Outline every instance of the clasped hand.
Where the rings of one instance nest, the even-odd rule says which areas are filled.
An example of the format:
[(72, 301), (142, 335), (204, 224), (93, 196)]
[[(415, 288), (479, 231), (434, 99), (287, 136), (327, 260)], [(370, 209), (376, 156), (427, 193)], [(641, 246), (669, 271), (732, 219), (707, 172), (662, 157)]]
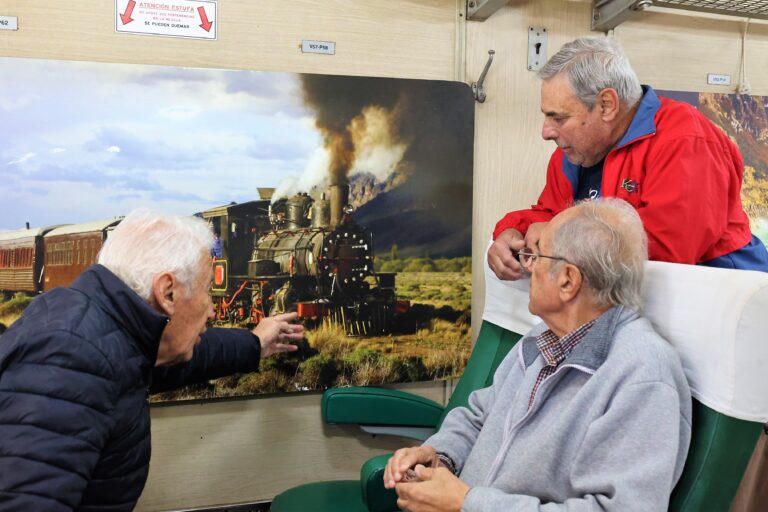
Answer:
[[(384, 483), (386, 488), (394, 488), (398, 495), (397, 506), (408, 512), (417, 512), (460, 511), (465, 497), (470, 488), (462, 481), (439, 463), (435, 450), (430, 446), (425, 445), (418, 447), (398, 450), (388, 462), (384, 472)], [(406, 481), (406, 473), (412, 469), (415, 476), (414, 481)]]

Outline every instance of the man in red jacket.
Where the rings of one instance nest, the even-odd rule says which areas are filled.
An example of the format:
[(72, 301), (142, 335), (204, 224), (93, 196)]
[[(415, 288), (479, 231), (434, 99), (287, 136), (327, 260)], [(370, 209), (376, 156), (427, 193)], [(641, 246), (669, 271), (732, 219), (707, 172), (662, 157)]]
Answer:
[(541, 68), (541, 109), (545, 117), (541, 136), (558, 144), (548, 164), (546, 183), (537, 203), (529, 209), (511, 212), (498, 222), (494, 231), (494, 242), (488, 253), (488, 264), (500, 279), (515, 280), (523, 275), (515, 253), (526, 246), (535, 251), (541, 229), (558, 213), (579, 200), (612, 196), (626, 200), (638, 210), (648, 235), (650, 260), (768, 271), (768, 253), (761, 241), (752, 235), (740, 198), (744, 162), (738, 148), (722, 131), (691, 105), (657, 96), (652, 88), (641, 85), (617, 42), (610, 38), (581, 38), (567, 44)]

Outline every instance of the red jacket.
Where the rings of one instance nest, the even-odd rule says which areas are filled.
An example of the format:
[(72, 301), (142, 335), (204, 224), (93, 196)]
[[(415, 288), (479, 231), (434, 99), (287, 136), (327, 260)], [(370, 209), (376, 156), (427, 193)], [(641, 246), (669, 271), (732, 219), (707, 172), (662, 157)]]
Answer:
[[(650, 260), (694, 264), (713, 259), (744, 247), (751, 239), (749, 220), (742, 206), (740, 195), (743, 172), (743, 161), (738, 148), (722, 131), (691, 105), (657, 96), (651, 87), (646, 87), (644, 96), (626, 134), (605, 158), (602, 177), (602, 196), (623, 198), (636, 208), (641, 217), (648, 235)], [(511, 212), (498, 222), (494, 231), (494, 240), (504, 229), (515, 228), (524, 234), (531, 223), (548, 221), (573, 203), (580, 167), (570, 163), (558, 147), (550, 159), (545, 186), (536, 205), (530, 209)]]

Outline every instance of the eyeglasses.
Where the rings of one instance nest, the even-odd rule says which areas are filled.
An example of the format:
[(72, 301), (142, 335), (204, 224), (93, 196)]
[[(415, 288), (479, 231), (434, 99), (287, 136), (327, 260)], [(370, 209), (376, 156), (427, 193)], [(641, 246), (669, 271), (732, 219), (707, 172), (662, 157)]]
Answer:
[(565, 261), (566, 263), (570, 263), (567, 259), (560, 257), (537, 254), (524, 251), (518, 251), (518, 259), (522, 267), (526, 270), (530, 270), (536, 262), (538, 258), (546, 258), (556, 260)]

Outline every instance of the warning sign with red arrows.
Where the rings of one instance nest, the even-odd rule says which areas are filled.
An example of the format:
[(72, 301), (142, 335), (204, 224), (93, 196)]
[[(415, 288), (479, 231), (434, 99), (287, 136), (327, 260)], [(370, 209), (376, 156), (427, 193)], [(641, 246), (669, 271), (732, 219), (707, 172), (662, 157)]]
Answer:
[(174, 37), (217, 40), (216, 0), (115, 0), (115, 26), (117, 32)]

